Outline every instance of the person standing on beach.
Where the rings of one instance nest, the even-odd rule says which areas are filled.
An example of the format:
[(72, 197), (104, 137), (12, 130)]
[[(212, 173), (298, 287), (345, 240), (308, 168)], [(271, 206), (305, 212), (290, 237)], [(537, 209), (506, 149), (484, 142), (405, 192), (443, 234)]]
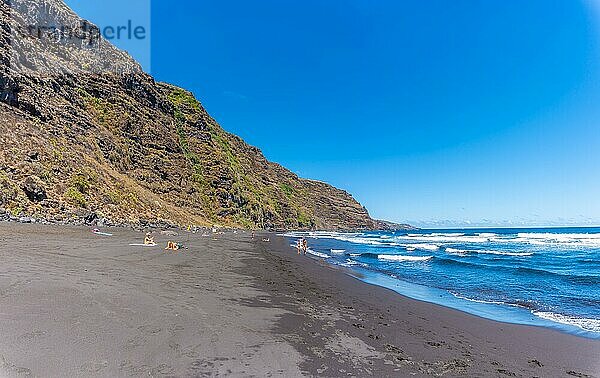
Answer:
[(304, 253), (305, 256), (307, 253), (308, 247), (308, 243), (306, 239), (304, 237), (302, 240), (302, 249)]
[(297, 250), (297, 254), (299, 255), (301, 254), (303, 242), (301, 241), (304, 239), (298, 239), (296, 245)]

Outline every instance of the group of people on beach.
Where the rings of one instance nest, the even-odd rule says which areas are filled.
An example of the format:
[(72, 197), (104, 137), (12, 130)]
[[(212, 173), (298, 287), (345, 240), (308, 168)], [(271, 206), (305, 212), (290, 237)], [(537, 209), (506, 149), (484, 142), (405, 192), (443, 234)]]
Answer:
[(302, 238), (297, 240), (297, 247), (296, 245), (297, 250), (297, 254), (299, 255), (303, 253), (305, 256), (307, 253), (308, 247), (308, 243), (306, 239), (304, 238)]
[[(172, 241), (168, 241), (165, 250), (168, 250), (177, 251), (183, 248), (184, 248), (183, 244)], [(156, 245), (153, 236), (151, 232), (149, 232), (145, 234), (144, 245), (152, 246)]]
[[(303, 237), (303, 238), (297, 240), (296, 246), (298, 255), (302, 254), (306, 255), (308, 251), (308, 244), (307, 239)], [(144, 240), (142, 246), (157, 246), (152, 232), (146, 232)], [(176, 242), (172, 241), (168, 241), (165, 250), (177, 251), (181, 249), (186, 248), (183, 244)], [(108, 235), (112, 236), (112, 234), (107, 234), (103, 233), (98, 229), (92, 229), (92, 232), (96, 234)], [(251, 238), (254, 239), (256, 235), (254, 230), (251, 232)], [(261, 240), (264, 242), (270, 242), (270, 238), (265, 238)], [(213, 228), (213, 233), (216, 232)], [(131, 244), (134, 245), (139, 245), (137, 244)]]

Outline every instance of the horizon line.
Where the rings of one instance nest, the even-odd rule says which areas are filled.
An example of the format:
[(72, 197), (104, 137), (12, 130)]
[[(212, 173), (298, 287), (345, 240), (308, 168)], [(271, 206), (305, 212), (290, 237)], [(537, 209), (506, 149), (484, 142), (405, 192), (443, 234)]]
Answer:
[(580, 225), (576, 225), (560, 226), (554, 225), (552, 226), (475, 226), (461, 227), (457, 226), (443, 227), (425, 227), (413, 226), (423, 230), (454, 230), (477, 229), (553, 229), (551, 228), (558, 229), (581, 228), (600, 228), (600, 225), (588, 225), (584, 226)]

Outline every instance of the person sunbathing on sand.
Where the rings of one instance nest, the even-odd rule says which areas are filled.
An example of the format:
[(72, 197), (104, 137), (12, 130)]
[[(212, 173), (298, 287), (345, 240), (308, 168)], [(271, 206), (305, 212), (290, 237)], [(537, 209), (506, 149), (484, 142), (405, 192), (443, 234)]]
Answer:
[(182, 245), (178, 243), (171, 241), (170, 240), (167, 244), (167, 248), (166, 246), (165, 250), (170, 250), (177, 251), (182, 248)]
[(149, 232), (147, 232), (144, 241), (145, 246), (146, 245), (151, 245), (155, 244), (152, 234)]

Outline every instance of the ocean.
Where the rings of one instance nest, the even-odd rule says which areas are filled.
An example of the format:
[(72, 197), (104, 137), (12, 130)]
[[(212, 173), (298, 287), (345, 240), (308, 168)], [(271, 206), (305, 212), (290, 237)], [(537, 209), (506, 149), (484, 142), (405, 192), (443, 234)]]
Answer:
[(292, 248), (298, 238), (304, 237), (308, 240), (310, 257), (325, 260), (329, 263), (354, 270), (363, 281), (386, 287), (411, 298), (439, 304), (498, 321), (547, 327), (590, 338), (600, 338), (600, 228), (566, 228), (506, 229), (432, 230), (350, 233), (316, 232), (292, 232), (285, 234)]

